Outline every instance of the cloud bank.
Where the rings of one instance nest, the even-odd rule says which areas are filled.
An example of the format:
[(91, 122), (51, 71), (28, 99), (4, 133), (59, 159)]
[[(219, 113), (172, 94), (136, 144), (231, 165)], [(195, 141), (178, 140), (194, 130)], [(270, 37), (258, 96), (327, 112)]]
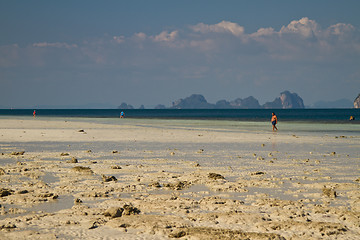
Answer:
[[(326, 93), (321, 96), (326, 99), (339, 90), (339, 82), (344, 81), (353, 86), (359, 87), (360, 73), (358, 69), (360, 56), (360, 37), (359, 30), (351, 24), (339, 23), (325, 27), (321, 26), (314, 20), (305, 17), (298, 20), (294, 20), (277, 30), (272, 27), (260, 28), (256, 32), (247, 33), (245, 27), (238, 23), (225, 20), (215, 24), (200, 23), (180, 29), (164, 30), (152, 36), (144, 32), (135, 32), (130, 37), (120, 34), (100, 36), (96, 39), (84, 39), (75, 43), (38, 41), (21, 47), (16, 44), (0, 46), (0, 64), (3, 79), (7, 79), (9, 89), (14, 82), (21, 83), (24, 76), (12, 72), (33, 67), (28, 81), (40, 82), (52, 80), (54, 84), (74, 84), (74, 79), (91, 87), (103, 86), (104, 92), (113, 92), (104, 86), (124, 87), (142, 95), (141, 103), (146, 102), (145, 98), (152, 99), (153, 104), (164, 103), (164, 99), (175, 98), (170, 92), (177, 88), (180, 97), (196, 92), (211, 95), (208, 100), (223, 98), (245, 97), (251, 95), (264, 95), (264, 100), (270, 100), (269, 91), (272, 97), (281, 91), (287, 89), (298, 92), (304, 99), (317, 100), (314, 96), (316, 88), (322, 88)], [(163, 100), (139, 89), (143, 86), (155, 94), (164, 96)], [(124, 96), (125, 100), (136, 102), (130, 94)], [(58, 71), (62, 71), (63, 79), (53, 75)], [(106, 82), (106, 85), (98, 84), (99, 81)], [(346, 94), (350, 87), (340, 94)], [(115, 97), (108, 100), (115, 101)]]
[[(30, 55), (37, 51), (45, 56), (48, 48), (50, 54), (55, 54), (52, 49), (56, 48), (59, 52), (72, 49), (74, 54), (82, 54), (81, 60), (95, 60), (87, 53), (90, 51), (94, 53), (96, 52), (104, 58), (114, 60), (111, 52), (123, 50), (122, 48), (126, 48), (128, 52), (146, 51), (151, 52), (155, 47), (155, 51), (171, 51), (171, 49), (176, 49), (182, 52), (187, 50), (190, 55), (193, 51), (202, 52), (205, 54), (228, 54), (227, 50), (231, 49), (235, 50), (248, 49), (245, 51), (234, 51), (234, 53), (240, 56), (243, 54), (249, 55), (253, 54), (257, 55), (262, 54), (270, 57), (277, 58), (281, 55), (285, 59), (296, 59), (300, 60), (306, 56), (305, 52), (310, 55), (325, 56), (332, 54), (335, 59), (335, 53), (347, 51), (356, 55), (360, 53), (360, 45), (359, 30), (350, 24), (340, 23), (323, 28), (315, 21), (305, 17), (298, 20), (291, 21), (288, 25), (282, 26), (280, 30), (276, 31), (273, 27), (259, 29), (255, 32), (251, 33), (246, 33), (245, 28), (237, 23), (226, 21), (222, 21), (216, 24), (211, 24), (200, 23), (183, 29), (179, 29), (168, 31), (164, 30), (157, 35), (151, 35), (141, 32), (135, 33), (131, 36), (126, 36), (120, 35), (109, 37), (101, 37), (95, 40), (85, 40), (79, 43), (51, 42), (41, 42), (33, 43), (28, 46), (21, 48), (16, 44), (5, 46), (0, 46), (1, 58), (1, 67), (7, 67), (6, 63), (10, 58), (13, 62), (16, 58), (13, 53), (15, 51), (21, 54), (15, 54), (20, 58), (23, 54)], [(121, 63), (124, 58), (129, 57), (125, 55), (118, 55), (117, 60)]]

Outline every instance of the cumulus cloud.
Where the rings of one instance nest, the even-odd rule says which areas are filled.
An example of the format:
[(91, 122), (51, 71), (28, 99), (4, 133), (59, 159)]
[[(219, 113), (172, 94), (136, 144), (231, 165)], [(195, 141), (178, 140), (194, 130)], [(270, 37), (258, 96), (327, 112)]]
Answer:
[(138, 40), (146, 40), (147, 36), (145, 33), (141, 32), (137, 33), (134, 34), (134, 38)]
[(221, 22), (213, 25), (209, 25), (202, 23), (200, 23), (196, 25), (191, 27), (191, 29), (195, 32), (207, 33), (211, 32), (218, 33), (229, 33), (233, 35), (238, 37), (244, 34), (244, 27), (241, 26), (236, 23), (231, 22), (227, 21), (223, 21)]
[(348, 47), (355, 47), (359, 52), (360, 50), (360, 42), (359, 35), (356, 34), (357, 31), (356, 31), (355, 27), (350, 24), (339, 23), (329, 27), (325, 32), (324, 30), (324, 37), (330, 45), (331, 44), (337, 44), (342, 43), (342, 44), (347, 46)]
[(70, 49), (79, 47), (75, 44), (71, 44), (58, 42), (53, 43), (43, 42), (38, 42), (40, 43), (35, 43), (34, 42), (33, 47), (41, 47), (45, 48), (48, 47), (61, 48)]
[(162, 32), (158, 35), (154, 36), (153, 39), (156, 42), (171, 42), (175, 40), (178, 36), (178, 31), (166, 32), (168, 31), (164, 31)]
[(319, 32), (320, 34), (320, 29), (318, 25), (314, 20), (310, 20), (309, 18), (305, 17), (299, 20), (295, 20), (290, 22), (287, 26), (283, 26), (280, 31), (279, 33), (282, 34), (296, 34), (301, 36), (305, 38), (310, 38), (316, 36)]
[[(351, 49), (358, 52), (360, 47), (359, 44), (359, 34), (355, 34), (357, 31), (355, 27), (350, 24), (339, 23), (323, 29), (316, 21), (306, 17), (297, 20), (296, 19), (276, 30), (272, 27), (264, 28), (260, 28), (256, 31), (252, 33), (245, 33), (244, 28), (236, 22), (223, 21), (212, 25), (201, 23), (189, 27), (191, 31), (187, 36), (186, 43), (189, 48), (196, 48), (202, 51), (215, 51), (219, 53), (233, 49), (237, 49), (237, 54), (246, 53), (247, 55), (256, 54), (263, 54), (278, 59), (288, 60), (293, 59), (308, 58), (317, 55), (317, 58), (328, 58), (330, 54), (335, 54), (335, 52), (349, 51)], [(230, 37), (235, 36), (241, 41), (237, 41)], [(215, 33), (218, 35), (212, 35), (208, 33)]]
[(113, 40), (117, 43), (120, 44), (125, 42), (125, 37), (123, 36), (113, 36)]
[[(216, 24), (208, 25), (210, 24), (199, 23), (190, 27), (192, 31), (198, 34), (196, 39), (190, 39), (189, 42), (195, 41), (199, 42), (198, 38), (209, 39), (216, 41), (224, 41), (225, 37), (230, 34), (239, 38), (243, 41), (235, 43), (237, 44), (251, 44), (252, 41), (273, 45), (275, 40), (280, 44), (289, 44), (287, 45), (298, 44), (302, 41), (304, 46), (307, 40), (313, 43), (317, 41), (320, 45), (333, 40), (335, 38), (345, 40), (343, 39), (351, 40), (353, 36), (352, 35), (357, 31), (355, 27), (350, 24), (339, 23), (324, 29), (314, 20), (310, 19), (307, 17), (300, 18), (302, 19), (292, 21), (288, 24), (281, 27), (281, 29), (277, 31), (272, 27), (264, 28), (260, 28), (255, 32), (246, 34), (243, 27), (237, 23), (226, 21), (222, 21)], [(216, 33), (221, 34), (224, 38), (215, 40), (217, 39), (210, 35), (206, 35), (209, 33)]]
[(334, 35), (342, 35), (350, 33), (354, 31), (355, 30), (354, 26), (353, 26), (350, 24), (339, 23), (334, 25), (333, 25), (328, 28), (328, 33)]
[(259, 37), (263, 37), (270, 36), (274, 34), (276, 34), (276, 33), (273, 28), (269, 27), (271, 28), (261, 28), (257, 30), (257, 32), (250, 34), (250, 37), (255, 37), (253, 38)]

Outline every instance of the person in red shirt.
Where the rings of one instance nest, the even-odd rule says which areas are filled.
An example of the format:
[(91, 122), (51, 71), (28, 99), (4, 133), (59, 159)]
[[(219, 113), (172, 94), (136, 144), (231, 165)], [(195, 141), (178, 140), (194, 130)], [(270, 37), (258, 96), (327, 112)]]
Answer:
[(33, 112), (33, 116), (35, 119), (36, 114), (36, 110), (34, 110)]
[(276, 126), (277, 122), (277, 117), (273, 111), (271, 121), (273, 127), (273, 131), (275, 131), (276, 128), (276, 132), (278, 130)]

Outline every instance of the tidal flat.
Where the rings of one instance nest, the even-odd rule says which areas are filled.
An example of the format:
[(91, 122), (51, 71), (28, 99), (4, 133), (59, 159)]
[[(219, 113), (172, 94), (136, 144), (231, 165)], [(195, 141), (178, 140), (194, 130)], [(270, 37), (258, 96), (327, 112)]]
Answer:
[(279, 123), (279, 131), (274, 133), (269, 123), (262, 123), (198, 120), (110, 119), (74, 119), (13, 117), (0, 119), (0, 239), (320, 239), (358, 239), (360, 232), (360, 137), (358, 125), (340, 126), (347, 131), (338, 130), (335, 125), (317, 125), (321, 131), (315, 131), (316, 124)]

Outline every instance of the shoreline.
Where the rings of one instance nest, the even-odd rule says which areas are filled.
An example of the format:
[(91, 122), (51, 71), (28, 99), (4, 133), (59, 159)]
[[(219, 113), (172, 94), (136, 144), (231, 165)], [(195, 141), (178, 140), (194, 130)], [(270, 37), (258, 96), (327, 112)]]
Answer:
[(332, 134), (278, 132), (237, 129), (241, 124), (234, 126), (222, 125), (210, 126), (214, 122), (172, 121), (119, 120), (115, 125), (94, 121), (82, 121), (30, 119), (0, 119), (0, 172), (0, 180), (2, 188), (0, 224), (0, 237), (11, 239), (25, 238), (108, 239), (261, 239), (356, 239), (360, 231), (360, 186), (358, 144), (359, 138), (356, 134), (336, 137)]

